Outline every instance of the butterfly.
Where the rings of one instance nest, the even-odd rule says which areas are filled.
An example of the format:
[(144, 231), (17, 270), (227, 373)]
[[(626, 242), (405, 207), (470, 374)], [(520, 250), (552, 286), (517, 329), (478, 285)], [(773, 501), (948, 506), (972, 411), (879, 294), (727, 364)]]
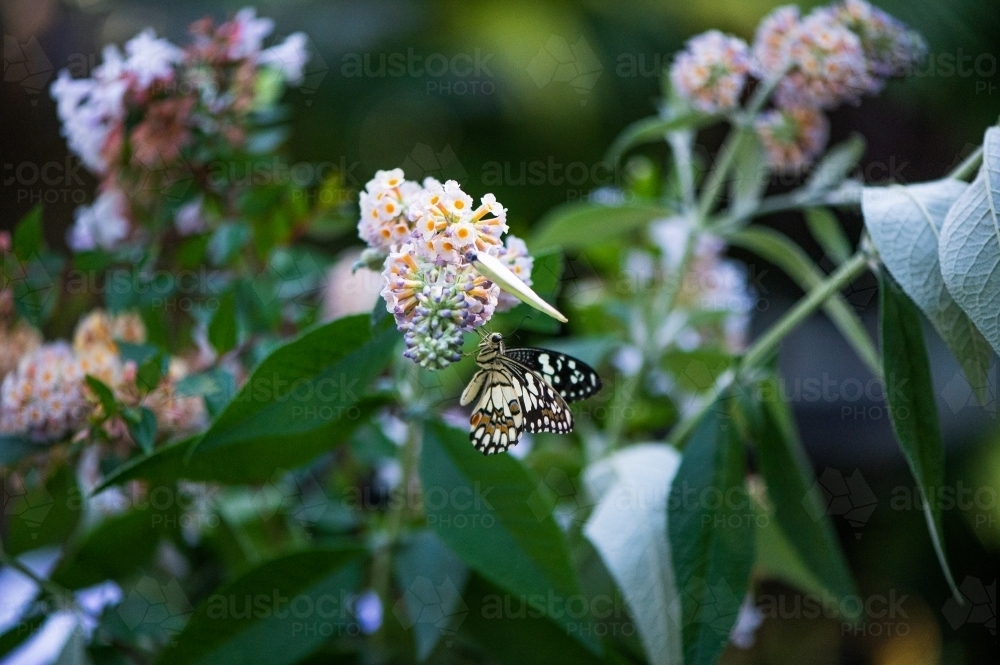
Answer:
[(601, 389), (601, 381), (596, 371), (578, 359), (553, 351), (537, 348), (506, 348), (501, 333), (482, 334), (476, 359), (480, 368), (461, 395), (460, 405), (475, 403), (470, 420), (470, 438), (475, 448), (486, 455), (503, 452), (517, 443), (523, 431), (534, 432), (569, 433), (573, 428), (572, 415), (567, 403), (588, 398)]

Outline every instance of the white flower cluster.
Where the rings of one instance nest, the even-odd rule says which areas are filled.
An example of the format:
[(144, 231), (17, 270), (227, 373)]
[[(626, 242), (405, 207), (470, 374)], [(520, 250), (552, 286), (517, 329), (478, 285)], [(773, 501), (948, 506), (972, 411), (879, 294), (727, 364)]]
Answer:
[[(129, 234), (128, 192), (119, 191), (118, 172), (122, 167), (124, 141), (132, 141), (131, 158), (141, 161), (150, 154), (168, 162), (177, 158), (180, 148), (190, 140), (190, 129), (196, 126), (209, 133), (216, 131), (212, 117), (236, 109), (250, 109), (254, 92), (253, 77), (256, 68), (276, 69), (289, 84), (300, 84), (307, 57), (305, 34), (295, 33), (279, 44), (262, 50), (263, 40), (274, 30), (273, 20), (256, 17), (255, 10), (247, 7), (213, 33), (206, 28), (196, 35), (194, 42), (183, 49), (156, 35), (151, 29), (144, 30), (125, 44), (123, 53), (115, 44), (104, 47), (102, 63), (94, 68), (89, 78), (74, 79), (63, 69), (50, 89), (68, 146), (101, 181), (101, 193), (92, 205), (79, 208), (68, 239), (73, 250), (112, 249)], [(228, 76), (230, 83), (219, 86)]]
[(428, 368), (439, 369), (460, 358), (463, 333), (483, 325), (494, 313), (514, 307), (519, 302), (480, 274), (466, 257), (468, 252), (484, 253), (498, 258), (527, 284), (531, 284), (532, 259), (524, 242), (514, 236), (507, 236), (506, 211), (491, 193), (484, 195), (477, 206), (455, 181), (440, 182), (430, 177), (421, 184), (406, 180), (402, 169), (377, 172), (360, 196), (359, 235), (379, 258), (383, 257), (383, 297), (406, 341), (406, 356)]
[[(139, 317), (127, 314), (111, 317), (98, 309), (84, 317), (77, 326), (72, 345), (61, 341), (46, 343), (22, 358), (15, 369), (7, 374), (0, 385), (0, 434), (21, 434), (40, 442), (59, 440), (85, 428), (89, 417), (99, 411), (98, 401), (87, 386), (86, 375), (93, 376), (111, 388), (117, 399), (128, 406), (144, 405), (154, 411), (161, 432), (189, 432), (204, 425), (206, 418), (200, 398), (176, 395), (176, 384), (187, 372), (183, 363), (172, 359), (168, 375), (158, 386), (144, 396), (140, 396), (136, 383), (135, 363), (122, 361), (115, 339), (139, 344), (145, 340), (145, 329)], [(112, 438), (128, 436), (122, 423), (110, 423), (108, 431)]]

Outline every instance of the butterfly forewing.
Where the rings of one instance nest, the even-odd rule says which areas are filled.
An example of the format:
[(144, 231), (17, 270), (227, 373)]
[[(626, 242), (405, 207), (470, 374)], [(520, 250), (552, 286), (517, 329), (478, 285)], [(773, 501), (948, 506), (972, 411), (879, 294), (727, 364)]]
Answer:
[(530, 348), (518, 348), (505, 350), (505, 356), (536, 372), (568, 402), (572, 402), (585, 399), (599, 392), (601, 385), (600, 377), (594, 369), (576, 358), (560, 353), (544, 349)]

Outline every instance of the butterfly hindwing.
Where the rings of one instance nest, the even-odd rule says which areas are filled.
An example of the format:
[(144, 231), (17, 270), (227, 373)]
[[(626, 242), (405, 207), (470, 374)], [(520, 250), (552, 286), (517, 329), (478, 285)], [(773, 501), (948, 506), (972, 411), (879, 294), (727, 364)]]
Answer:
[(534, 348), (505, 349), (505, 356), (534, 371), (556, 390), (563, 399), (569, 402), (585, 399), (599, 392), (601, 385), (600, 377), (595, 370), (585, 363), (575, 358), (551, 350)]
[(485, 454), (504, 452), (512, 445), (516, 444), (525, 428), (525, 416), (523, 402), (512, 376), (502, 367), (490, 368), (479, 371), (470, 385), (479, 384), (478, 398), (470, 394), (469, 399), (476, 399), (470, 422), (470, 438), (475, 448)]

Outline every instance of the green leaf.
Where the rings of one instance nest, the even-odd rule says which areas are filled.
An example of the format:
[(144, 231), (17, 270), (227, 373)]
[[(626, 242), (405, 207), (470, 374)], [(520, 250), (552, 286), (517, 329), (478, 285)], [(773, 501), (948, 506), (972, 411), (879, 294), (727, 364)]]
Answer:
[(828, 208), (807, 208), (804, 212), (808, 228), (813, 237), (823, 249), (829, 259), (839, 265), (845, 262), (850, 258), (852, 251), (850, 244), (836, 216)]
[(733, 177), (729, 184), (729, 214), (737, 218), (747, 217), (755, 211), (768, 184), (768, 162), (763, 144), (755, 132), (744, 132), (737, 148), (734, 160)]
[(747, 589), (754, 556), (754, 536), (749, 515), (751, 505), (744, 486), (744, 450), (735, 435), (735, 426), (716, 406), (705, 415), (686, 447), (667, 501), (667, 530), (672, 551), (674, 572), (681, 599), (684, 664), (689, 665), (710, 665), (715, 663), (725, 646)]
[(29, 471), (24, 478), (4, 474), (0, 479), (6, 499), (5, 512), (5, 549), (11, 555), (18, 555), (24, 552), (54, 544), (65, 542), (76, 527), (81, 515), (80, 496), (72, 469), (64, 465), (42, 484), (36, 471)]
[[(825, 277), (800, 247), (783, 234), (771, 229), (756, 226), (743, 229), (727, 236), (727, 240), (733, 244), (753, 252), (782, 269), (787, 274), (807, 293), (824, 281)], [(824, 311), (876, 377), (881, 375), (881, 364), (878, 354), (861, 321), (843, 296), (836, 293), (824, 303)]]
[(177, 639), (161, 653), (157, 662), (172, 665), (286, 665), (301, 661), (333, 636), (347, 635), (354, 618), (351, 601), (360, 584), (359, 551), (351, 549), (315, 549), (288, 555), (262, 564), (220, 588), (198, 607)]
[(222, 458), (240, 466), (249, 446), (260, 451), (259, 442), (265, 442), (276, 450), (290, 446), (311, 446), (318, 441), (328, 441), (348, 421), (361, 415), (355, 408), (371, 381), (386, 367), (395, 352), (398, 333), (388, 323), (372, 334), (368, 314), (341, 318), (310, 330), (271, 353), (256, 369), (235, 398), (219, 416), (195, 446), (193, 456), (202, 455), (213, 449), (228, 447), (232, 453)]
[(224, 222), (214, 231), (208, 246), (208, 252), (212, 265), (221, 266), (229, 263), (250, 240), (252, 235), (247, 224), (240, 222)]
[(394, 611), (405, 628), (413, 628), (418, 661), (425, 662), (443, 636), (454, 634), (469, 611), (461, 597), (468, 575), (468, 571), (462, 561), (443, 544), (432, 531), (424, 530), (414, 535), (394, 559), (394, 575), (402, 596)]
[[(480, 575), (472, 575), (465, 596), (468, 613), (461, 625), (461, 632), (464, 639), (479, 645), (483, 652), (489, 655), (490, 661), (511, 665), (595, 665), (599, 663), (620, 661), (599, 659), (581, 644), (581, 634), (591, 635), (595, 632), (588, 616), (577, 619), (568, 618), (566, 599), (553, 592), (534, 599), (516, 596), (491, 584)], [(573, 616), (579, 616), (580, 595), (573, 602)], [(557, 615), (563, 617), (564, 626), (554, 619)], [(602, 610), (607, 606), (602, 603), (597, 604)]]
[(606, 154), (605, 161), (611, 164), (616, 164), (626, 152), (638, 146), (651, 142), (664, 141), (667, 133), (683, 129), (695, 128), (716, 122), (717, 117), (695, 112), (689, 112), (667, 119), (656, 116), (645, 118), (634, 122), (625, 128), (616, 138)]
[(216, 351), (221, 354), (230, 350), (237, 345), (239, 333), (237, 319), (236, 295), (234, 290), (228, 290), (221, 298), (208, 326), (208, 340)]
[[(428, 523), (441, 540), (471, 568), (514, 594), (547, 598), (552, 593), (564, 598), (580, 592), (563, 534), (550, 514), (540, 518), (530, 509), (529, 498), (537, 487), (520, 462), (508, 455), (484, 456), (473, 448), (467, 433), (436, 423), (428, 423), (424, 436), (420, 467)], [(564, 615), (555, 619), (564, 624), (580, 622)], [(580, 636), (586, 645), (593, 646), (597, 643), (589, 636)]]
[(839, 185), (853, 168), (858, 164), (865, 151), (866, 145), (863, 137), (855, 133), (847, 140), (830, 149), (819, 163), (804, 186), (804, 198), (813, 198)]
[(86, 375), (85, 380), (88, 386), (98, 399), (104, 409), (105, 417), (110, 417), (118, 413), (119, 409), (119, 405), (111, 389), (99, 379), (90, 375)]
[(556, 246), (564, 249), (585, 247), (618, 241), (628, 234), (643, 228), (653, 220), (668, 217), (674, 214), (669, 209), (659, 206), (637, 203), (630, 203), (612, 206), (585, 202), (577, 202), (560, 205), (545, 216), (538, 224), (529, 244), (534, 251)]
[(679, 596), (673, 572), (667, 532), (666, 503), (647, 499), (666, 496), (681, 460), (674, 448), (660, 444), (640, 444), (625, 449), (589, 468), (587, 474), (591, 494), (602, 497), (583, 530), (600, 555), (622, 592), (636, 623), (650, 665), (672, 665), (682, 663), (681, 620), (678, 610)]
[(36, 257), (42, 251), (44, 239), (42, 224), (42, 215), (43, 209), (42, 204), (37, 204), (18, 222), (13, 235), (11, 248), (15, 256), (22, 261), (27, 261)]
[(771, 377), (758, 384), (759, 399), (764, 402), (762, 426), (754, 438), (759, 470), (767, 486), (768, 495), (774, 506), (774, 520), (788, 540), (790, 546), (810, 574), (831, 594), (839, 598), (858, 595), (851, 574), (827, 514), (822, 505), (814, 474), (797, 435), (791, 413), (783, 401), (777, 379)]
[(139, 363), (136, 378), (136, 386), (144, 393), (154, 390), (167, 375), (169, 371), (169, 365), (170, 359), (168, 355), (158, 350), (153, 356), (146, 359)]
[(955, 201), (946, 215), (939, 237), (939, 255), (944, 282), (952, 297), (966, 313), (996, 352), (1000, 353), (1000, 308), (997, 304), (1000, 297), (1000, 272), (996, 269), (1000, 260), (1000, 128), (992, 127), (986, 131), (983, 146), (983, 162), (977, 177)]
[(169, 483), (177, 479), (237, 484), (265, 482), (272, 477), (276, 469), (295, 469), (308, 463), (323, 453), (331, 450), (348, 439), (358, 425), (367, 421), (374, 411), (387, 403), (384, 395), (363, 399), (357, 406), (358, 411), (339, 421), (338, 427), (331, 427), (329, 433), (284, 440), (278, 446), (272, 438), (263, 438), (243, 443), (238, 449), (238, 456), (227, 446), (204, 451), (190, 457), (189, 452), (199, 437), (193, 437), (158, 448), (151, 455), (138, 457), (125, 463), (107, 476), (95, 492), (136, 479), (141, 479), (156, 483)]
[(920, 317), (917, 309), (901, 289), (883, 270), (880, 274), (880, 327), (883, 350), (884, 374), (886, 378), (886, 399), (893, 428), (918, 487), (932, 542), (941, 567), (956, 599), (963, 600), (948, 566), (943, 539), (941, 507), (933, 492), (944, 485), (944, 456), (929, 362), (924, 342)]
[(913, 185), (863, 189), (862, 210), (866, 227), (883, 263), (903, 290), (925, 314), (958, 360), (980, 403), (985, 403), (989, 390), (988, 371), (993, 355), (989, 344), (966, 313), (953, 298), (945, 284), (939, 257), (939, 236), (949, 209), (970, 186), (954, 179)]
[(144, 453), (148, 455), (153, 452), (157, 430), (157, 422), (155, 414), (148, 407), (139, 407), (125, 413), (125, 421), (129, 432), (133, 439)]
[(72, 542), (51, 577), (54, 582), (68, 589), (81, 589), (109, 579), (121, 580), (137, 572), (150, 561), (164, 532), (176, 529), (180, 520), (178, 508), (175, 501), (166, 511), (135, 510), (108, 518)]

